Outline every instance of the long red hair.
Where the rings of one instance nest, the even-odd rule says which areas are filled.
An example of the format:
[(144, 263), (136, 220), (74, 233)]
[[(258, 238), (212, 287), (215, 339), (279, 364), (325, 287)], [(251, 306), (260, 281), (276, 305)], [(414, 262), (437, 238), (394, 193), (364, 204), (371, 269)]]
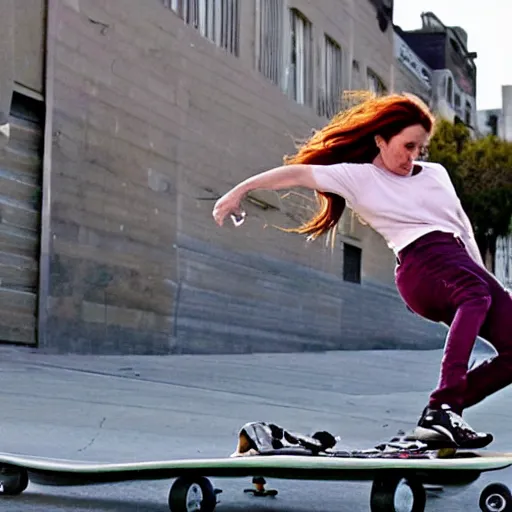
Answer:
[[(318, 131), (300, 147), (295, 155), (284, 157), (285, 164), (307, 164), (328, 165), (338, 163), (371, 163), (378, 155), (379, 151), (376, 145), (375, 136), (380, 135), (386, 142), (409, 126), (420, 124), (429, 134), (433, 131), (435, 119), (425, 104), (417, 97), (406, 94), (393, 94), (379, 97), (365, 92), (345, 94), (344, 96), (360, 102), (337, 114), (325, 127)], [(345, 199), (335, 194), (316, 191), (318, 206), (317, 213), (300, 227), (286, 231), (309, 235), (309, 239), (314, 239), (331, 230), (336, 226), (346, 206)]]

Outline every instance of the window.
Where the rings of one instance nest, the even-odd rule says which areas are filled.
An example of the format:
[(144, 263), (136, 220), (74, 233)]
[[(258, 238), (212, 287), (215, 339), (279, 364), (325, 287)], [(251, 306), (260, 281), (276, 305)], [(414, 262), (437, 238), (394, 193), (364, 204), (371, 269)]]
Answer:
[(283, 46), (283, 5), (282, 0), (259, 0), (259, 51), (258, 68), (260, 72), (274, 84), (279, 85), (281, 81)]
[(470, 102), (468, 101), (466, 101), (465, 106), (465, 121), (466, 125), (471, 126), (472, 122), (472, 107)]
[(457, 41), (453, 38), (450, 38), (450, 42), (452, 47), (455, 52), (459, 54), (463, 54), (463, 51), (462, 51), (460, 46)]
[(452, 105), (454, 101), (453, 98), (454, 91), (453, 90), (453, 80), (451, 76), (448, 76), (447, 82), (447, 86), (446, 95), (448, 101), (450, 105)]
[(369, 68), (367, 73), (368, 83), (368, 89), (373, 93), (379, 96), (386, 93), (386, 88), (383, 82), (377, 74), (370, 69)]
[(343, 279), (348, 282), (359, 283), (361, 282), (361, 266), (362, 252), (361, 248), (355, 246), (347, 243), (343, 243)]
[(201, 35), (212, 41), (218, 46), (225, 49), (234, 55), (238, 55), (239, 47), (239, 0), (164, 0), (164, 5), (172, 10), (188, 24), (199, 30)]
[(319, 61), (320, 69), (319, 78), (320, 76), (317, 111), (320, 116), (326, 116), (329, 118), (335, 115), (339, 111), (342, 89), (342, 51), (340, 46), (326, 34), (323, 41), (321, 57)]
[(304, 104), (311, 105), (312, 101), (312, 31), (311, 24), (300, 12), (295, 9), (290, 9), (290, 52), (287, 82), (288, 86), (288, 95), (300, 104)]
[(488, 118), (486, 125), (490, 128), (490, 132), (493, 136), (497, 136), (498, 134), (498, 116), (494, 114), (490, 114)]

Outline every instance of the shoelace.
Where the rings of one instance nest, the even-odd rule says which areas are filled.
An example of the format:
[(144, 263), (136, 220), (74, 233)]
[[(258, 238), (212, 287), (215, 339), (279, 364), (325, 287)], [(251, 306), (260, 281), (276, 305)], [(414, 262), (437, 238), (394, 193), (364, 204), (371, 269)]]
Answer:
[(477, 432), (475, 432), (465, 420), (459, 415), (452, 411), (446, 411), (450, 419), (451, 424), (460, 431), (465, 433), (473, 437), (478, 436)]

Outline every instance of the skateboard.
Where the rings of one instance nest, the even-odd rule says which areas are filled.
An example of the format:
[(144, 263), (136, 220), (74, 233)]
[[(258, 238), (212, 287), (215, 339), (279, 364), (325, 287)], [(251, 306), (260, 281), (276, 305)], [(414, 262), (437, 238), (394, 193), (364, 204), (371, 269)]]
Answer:
[[(276, 496), (277, 490), (265, 490), (265, 478), (308, 480), (354, 481), (371, 481), (370, 510), (374, 512), (395, 512), (399, 511), (424, 512), (426, 504), (426, 486), (464, 486), (476, 481), (483, 472), (499, 470), (512, 466), (512, 453), (466, 452), (459, 451), (451, 458), (439, 458), (436, 451), (417, 453), (404, 451), (394, 453), (358, 452), (336, 452), (323, 456), (287, 455), (255, 455), (234, 457), (154, 461), (127, 463), (99, 463), (52, 459), (4, 453), (0, 455), (0, 491), (5, 495), (20, 495), (30, 483), (55, 486), (78, 486), (104, 484), (128, 481), (174, 479), (169, 492), (168, 503), (171, 512), (213, 512), (218, 504), (218, 496), (222, 491), (212, 485), (210, 478), (253, 477), (254, 490), (244, 490), (258, 496)], [(480, 495), (480, 509), (485, 512), (508, 511), (512, 506), (512, 496), (508, 487), (499, 482), (487, 486)], [(407, 503), (400, 503), (400, 509), (395, 508), (398, 499)]]

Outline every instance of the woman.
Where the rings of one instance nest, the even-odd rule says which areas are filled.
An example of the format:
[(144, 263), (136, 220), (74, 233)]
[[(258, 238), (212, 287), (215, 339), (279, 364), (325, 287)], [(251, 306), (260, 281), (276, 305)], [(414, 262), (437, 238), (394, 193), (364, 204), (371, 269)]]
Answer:
[[(429, 442), (449, 442), (465, 448), (477, 448), (489, 445), (493, 435), (474, 431), (462, 418), (462, 411), (512, 382), (512, 298), (484, 267), (471, 227), (446, 170), (439, 164), (417, 161), (425, 149), (434, 128), (434, 118), (422, 101), (407, 95), (390, 95), (378, 98), (372, 97), (340, 114), (302, 146), (295, 156), (285, 159), (286, 165), (255, 175), (236, 186), (216, 202), (213, 212), (214, 220), (221, 226), (227, 216), (241, 213), (240, 202), (249, 191), (257, 189), (275, 190), (296, 187), (305, 187), (316, 191), (320, 207), (312, 219), (293, 231), (314, 239), (334, 228), (343, 212), (346, 202), (355, 213), (384, 237), (397, 258), (396, 285), (403, 300), (412, 311), (431, 321), (444, 322), (449, 326), (437, 389), (433, 391), (414, 432), (414, 438)], [(468, 364), (477, 335), (488, 340), (497, 350), (498, 356), (469, 371)]]

